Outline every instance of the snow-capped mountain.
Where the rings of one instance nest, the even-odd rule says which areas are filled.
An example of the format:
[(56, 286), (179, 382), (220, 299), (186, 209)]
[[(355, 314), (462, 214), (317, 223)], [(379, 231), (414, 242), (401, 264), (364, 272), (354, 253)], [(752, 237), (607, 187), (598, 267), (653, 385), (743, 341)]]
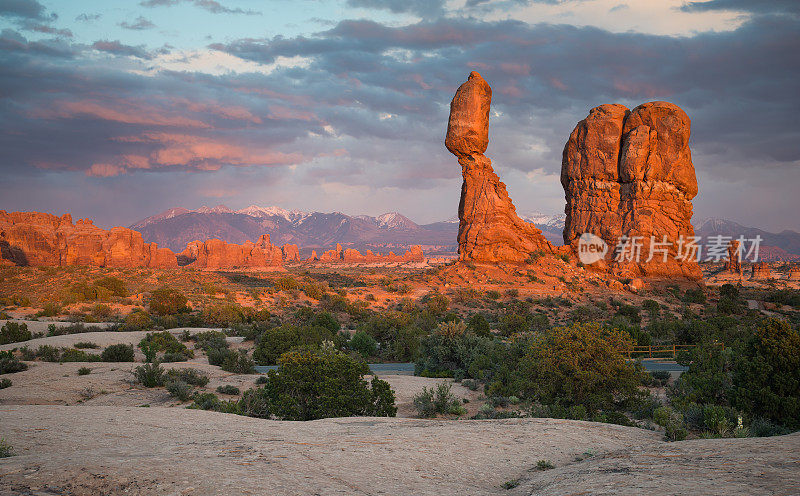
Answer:
[(236, 213), (242, 214), (254, 217), (269, 217), (278, 216), (283, 218), (290, 222), (300, 221), (310, 215), (308, 212), (297, 210), (287, 210), (277, 206), (263, 207), (253, 205), (236, 211)]

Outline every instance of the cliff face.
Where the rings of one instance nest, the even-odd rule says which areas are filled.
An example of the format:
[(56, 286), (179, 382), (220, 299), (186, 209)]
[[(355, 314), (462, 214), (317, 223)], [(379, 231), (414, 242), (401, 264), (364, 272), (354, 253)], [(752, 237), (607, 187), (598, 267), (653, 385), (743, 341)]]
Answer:
[(61, 217), (39, 212), (8, 212), (0, 211), (0, 258), (9, 263), (20, 265), (50, 265), (54, 266), (83, 265), (115, 267), (177, 267), (176, 255), (167, 249), (159, 249), (155, 243), (144, 243), (140, 233), (121, 227), (105, 230), (97, 227), (89, 220), (78, 220), (74, 225), (70, 214)]
[[(680, 238), (687, 240), (694, 236), (691, 200), (698, 192), (689, 146), (690, 120), (680, 108), (668, 102), (649, 102), (630, 110), (621, 105), (602, 105), (591, 110), (589, 116), (577, 124), (565, 146), (563, 153), (561, 179), (567, 201), (564, 242), (577, 250), (581, 234), (590, 233), (602, 238), (610, 247), (606, 260), (598, 263), (620, 274), (632, 276), (680, 277), (699, 280), (702, 276), (696, 261), (679, 255)], [(640, 245), (638, 259), (614, 261), (614, 249), (625, 237)], [(662, 245), (651, 246), (651, 237)]]
[(492, 90), (479, 73), (473, 71), (466, 82), (459, 87), (452, 101), (445, 144), (448, 150), (456, 156), (462, 168), (463, 181), (458, 213), (459, 217), (459, 259), (489, 262), (524, 262), (533, 253), (541, 250), (552, 252), (553, 248), (536, 227), (520, 219), (507, 192), (505, 184), (501, 182), (493, 170), (490, 159), (484, 155), (488, 145), (488, 129)]

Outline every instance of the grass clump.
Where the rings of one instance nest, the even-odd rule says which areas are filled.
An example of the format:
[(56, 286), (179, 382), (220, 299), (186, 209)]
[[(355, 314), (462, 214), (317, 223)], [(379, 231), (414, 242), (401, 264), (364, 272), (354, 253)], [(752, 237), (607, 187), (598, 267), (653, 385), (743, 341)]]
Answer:
[(78, 369), (78, 374), (79, 376), (88, 375), (91, 373), (91, 369), (87, 367), (82, 367)]

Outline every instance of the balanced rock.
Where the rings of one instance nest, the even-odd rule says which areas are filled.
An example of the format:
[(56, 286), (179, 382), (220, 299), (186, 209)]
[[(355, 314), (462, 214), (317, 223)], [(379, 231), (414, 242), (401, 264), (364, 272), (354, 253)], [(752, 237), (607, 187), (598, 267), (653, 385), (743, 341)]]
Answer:
[(38, 265), (61, 266), (79, 265), (105, 267), (174, 267), (178, 265), (175, 254), (166, 248), (158, 248), (155, 243), (144, 243), (140, 232), (117, 226), (108, 231), (95, 226), (91, 220), (82, 219), (73, 224), (69, 213), (59, 217), (50, 214), (35, 212), (10, 212), (0, 211), (0, 257), (8, 263), (16, 265)]
[(517, 214), (505, 187), (493, 170), (490, 159), (484, 155), (488, 145), (488, 129), (492, 90), (478, 72), (473, 71), (466, 82), (459, 87), (451, 103), (445, 147), (457, 157), (462, 169), (463, 182), (458, 213), (459, 217), (458, 249), (459, 259), (489, 262), (524, 262), (532, 253), (543, 250), (550, 253), (554, 249), (535, 226), (520, 219)]
[(772, 274), (771, 269), (768, 263), (762, 261), (762, 262), (753, 263), (752, 268), (751, 280), (757, 281), (761, 280), (762, 281), (769, 280), (773, 278)]
[[(591, 110), (588, 117), (577, 124), (565, 146), (562, 157), (561, 181), (566, 195), (564, 242), (577, 251), (580, 237), (584, 233), (591, 233), (603, 239), (609, 246), (605, 262), (619, 274), (631, 277), (682, 277), (693, 280), (700, 279), (702, 275), (693, 257), (682, 257), (679, 251), (695, 233), (691, 224), (692, 208), (691, 200), (697, 193), (697, 184), (689, 147), (690, 119), (680, 108), (668, 102), (650, 102), (636, 107), (632, 112), (620, 104), (602, 105)], [(629, 250), (616, 262), (615, 248), (627, 242)]]

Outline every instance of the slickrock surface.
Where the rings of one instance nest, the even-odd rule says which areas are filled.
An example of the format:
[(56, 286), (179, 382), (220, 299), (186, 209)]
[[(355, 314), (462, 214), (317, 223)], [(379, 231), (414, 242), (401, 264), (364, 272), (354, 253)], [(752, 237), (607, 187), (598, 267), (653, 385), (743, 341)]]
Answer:
[(533, 253), (539, 251), (552, 252), (553, 248), (534, 225), (523, 221), (518, 216), (504, 184), (494, 172), (489, 158), (484, 155), (488, 145), (488, 129), (492, 90), (478, 72), (473, 71), (466, 82), (459, 87), (452, 101), (445, 145), (450, 152), (457, 156), (462, 169), (463, 182), (459, 207), (459, 259), (489, 262), (524, 262)]
[[(567, 201), (564, 242), (576, 249), (580, 235), (586, 232), (599, 236), (611, 247), (605, 260), (616, 273), (627, 276), (668, 277), (681, 277), (693, 280), (703, 277), (695, 261), (677, 258), (679, 239), (693, 236), (691, 199), (697, 194), (697, 184), (689, 147), (690, 119), (680, 108), (668, 102), (651, 102), (640, 105), (631, 111), (620, 104), (602, 105), (591, 110), (589, 116), (577, 124), (565, 146), (562, 159), (561, 179)], [(639, 261), (612, 262), (615, 248), (622, 236), (641, 237), (641, 253)], [(651, 260), (651, 235), (658, 242), (666, 241), (666, 261), (661, 251), (654, 250)]]
[[(0, 419), (6, 439), (18, 455), (0, 460), (0, 494), (173, 494), (200, 495), (275, 494), (343, 494), (452, 495), (477, 494), (795, 494), (800, 488), (797, 453), (800, 448), (800, 434), (772, 438), (703, 440), (662, 443), (659, 433), (607, 424), (551, 419), (522, 419), (470, 421), (363, 418), (328, 419), (310, 422), (277, 422), (206, 411), (165, 408), (82, 406), (14, 406), (1, 407)], [(557, 468), (543, 472), (535, 470), (537, 460), (547, 459)], [(510, 480), (520, 480), (520, 486), (508, 491), (501, 486)]]
[(10, 212), (0, 211), (0, 259), (6, 263), (21, 265), (49, 265), (54, 266), (85, 265), (105, 267), (177, 267), (176, 255), (169, 250), (157, 247), (155, 243), (144, 243), (140, 233), (120, 226), (106, 231), (94, 225), (91, 220), (82, 219), (73, 224), (71, 216), (67, 213), (61, 217), (39, 212)]

